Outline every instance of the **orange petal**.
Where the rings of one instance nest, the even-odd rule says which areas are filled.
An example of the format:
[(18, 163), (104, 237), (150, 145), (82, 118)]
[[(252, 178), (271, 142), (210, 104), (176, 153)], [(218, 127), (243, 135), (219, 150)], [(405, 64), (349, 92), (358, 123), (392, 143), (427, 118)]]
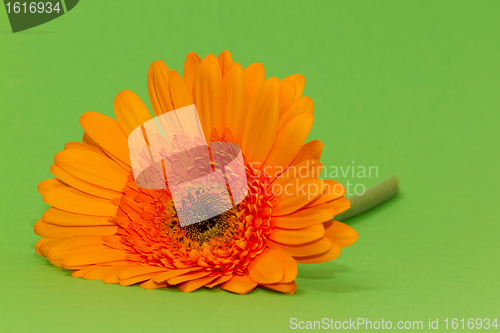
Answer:
[(122, 195), (120, 192), (111, 190), (88, 183), (68, 173), (55, 164), (53, 164), (50, 169), (51, 173), (59, 179), (70, 186), (88, 194), (107, 199), (112, 199), (121, 197)]
[(301, 229), (289, 229), (273, 228), (269, 238), (279, 243), (291, 245), (296, 245), (308, 243), (317, 240), (321, 238), (325, 235), (325, 229), (321, 223), (312, 226)]
[(150, 280), (145, 281), (140, 284), (140, 287), (144, 289), (156, 289), (166, 287), (169, 285), (166, 283), (157, 283), (152, 280), (154, 279), (150, 279)]
[(54, 159), (57, 165), (62, 169), (73, 176), (78, 178), (88, 183), (116, 191), (121, 192), (125, 186), (129, 175), (126, 171), (121, 168), (112, 160), (101, 155), (89, 151), (81, 150), (71, 149), (69, 150), (64, 150), (56, 154)]
[(102, 150), (102, 148), (90, 137), (88, 133), (84, 132), (82, 139), (82, 143), (88, 145), (98, 148), (100, 150)]
[[(70, 239), (75, 239), (80, 237), (85, 238), (89, 236), (73, 236), (71, 237), (64, 237), (51, 239), (49, 238), (44, 238), (42, 239), (47, 239), (47, 241), (42, 243), (39, 247), (39, 251), (42, 256), (47, 257), (49, 252), (51, 251), (53, 247), (61, 243)], [(99, 237), (97, 236), (91, 236), (97, 238)]]
[(318, 223), (322, 223), (331, 220), (334, 216), (334, 209), (330, 205), (326, 204), (320, 206), (304, 209), (299, 210), (287, 215), (280, 216), (272, 218), (272, 223), (276, 226), (280, 228), (289, 229), (297, 229), (306, 228), (314, 225)]
[(294, 83), (290, 81), (280, 81), (280, 115), (290, 106), (295, 99), (295, 83)]
[(332, 180), (322, 180), (325, 185), (323, 194), (312, 201), (306, 207), (312, 207), (316, 206), (335, 200), (344, 196), (346, 192), (345, 187), (340, 183), (336, 181)]
[(323, 145), (321, 141), (317, 140), (313, 140), (303, 145), (301, 149), (294, 160), (291, 164), (292, 165), (296, 165), (301, 163), (304, 161), (312, 159), (320, 160), (321, 154), (322, 156)]
[(275, 249), (267, 249), (267, 251), (280, 260), (283, 266), (284, 272), (283, 277), (280, 283), (288, 283), (294, 281), (297, 275), (298, 270), (297, 263), (293, 257), (289, 255), (282, 251)]
[(265, 81), (265, 71), (264, 66), (260, 63), (253, 63), (244, 69), (244, 73), (246, 85), (247, 93), (247, 103), (248, 105), (256, 92)]
[(111, 118), (95, 112), (85, 112), (80, 118), (80, 123), (85, 132), (104, 150), (125, 164), (130, 166), (130, 159), (128, 149), (128, 142), (127, 137), (119, 125), (118, 122)]
[(105, 274), (103, 278), (103, 282), (108, 284), (119, 283), (118, 275), (121, 270), (130, 267), (138, 266), (135, 264), (127, 264), (125, 265), (120, 265), (112, 266), (112, 268), (106, 273)]
[(315, 118), (310, 114), (306, 113), (297, 116), (291, 120), (278, 132), (274, 144), (264, 165), (264, 167), (268, 166), (272, 175), (278, 170), (282, 170), (288, 166), (294, 160), (308, 136)]
[(104, 276), (112, 267), (113, 266), (100, 266), (96, 265), (84, 270), (83, 275), (83, 279), (88, 280), (102, 280)]
[(322, 180), (316, 179), (302, 179), (296, 178), (278, 188), (273, 187), (273, 191), (281, 191), (277, 197), (277, 203), (272, 212), (272, 216), (280, 216), (287, 215), (303, 207), (322, 194), (324, 185)]
[(66, 227), (59, 226), (46, 223), (40, 220), (34, 225), (34, 230), (37, 235), (48, 238), (54, 238), (74, 236), (95, 235), (110, 235), (115, 234), (118, 230), (118, 226), (98, 226)]
[(289, 283), (267, 284), (260, 285), (264, 288), (282, 293), (288, 294), (292, 294), (296, 292), (297, 286), (295, 282), (291, 282)]
[(267, 245), (269, 248), (283, 251), (290, 255), (294, 257), (302, 257), (315, 255), (327, 252), (331, 247), (331, 242), (326, 236), (321, 239), (307, 244), (297, 245), (287, 245), (268, 240)]
[(180, 284), (180, 283), (192, 280), (202, 278), (210, 274), (212, 272), (208, 272), (203, 271), (199, 272), (193, 272), (171, 278), (167, 281), (169, 285), (173, 285)]
[(335, 211), (335, 215), (337, 215), (345, 211), (350, 208), (350, 202), (346, 197), (342, 197), (342, 198), (337, 199), (330, 202), (329, 203), (334, 210)]
[(37, 189), (38, 191), (42, 196), (46, 194), (48, 191), (59, 188), (63, 188), (68, 187), (68, 186), (59, 180), (55, 178), (51, 178), (43, 181), (38, 184)]
[(127, 286), (142, 282), (150, 279), (156, 275), (158, 273), (147, 273), (149, 274), (144, 274), (137, 276), (132, 277), (127, 279), (120, 279), (119, 277), (119, 284), (122, 286)]
[(282, 80), (284, 82), (292, 82), (296, 85), (296, 90), (295, 99), (299, 99), (302, 95), (304, 89), (305, 83), (305, 79), (303, 75), (299, 74), (294, 74), (287, 77)]
[(188, 87), (192, 93), (192, 96), (194, 96), (196, 79), (198, 67), (201, 62), (201, 58), (194, 52), (190, 52), (186, 57), (184, 65), (183, 73), (183, 77)]
[(45, 243), (49, 242), (52, 240), (49, 238), (40, 238), (35, 245), (35, 249), (36, 253), (42, 256), (43, 256), (42, 252), (40, 250), (41, 246)]
[(213, 287), (223, 283), (231, 279), (232, 278), (232, 274), (228, 275), (223, 275), (219, 277), (215, 280), (206, 285), (206, 287), (210, 288), (214, 288)]
[(83, 249), (83, 251), (76, 251), (70, 254), (64, 258), (63, 263), (63, 267), (71, 269), (74, 267), (79, 268), (78, 266), (98, 264), (106, 263), (125, 260), (126, 252), (123, 250), (118, 250), (109, 248), (105, 246), (95, 246)]
[(221, 70), (221, 74), (223, 78), (227, 72), (227, 71), (233, 63), (233, 60), (231, 55), (229, 51), (225, 50), (221, 52), (218, 58), (219, 66)]
[(309, 114), (314, 115), (314, 104), (312, 99), (308, 97), (303, 97), (293, 102), (287, 109), (282, 112), (278, 125), (279, 130), (285, 126), (288, 122), (299, 115), (304, 114)]
[(121, 128), (127, 136), (136, 128), (152, 118), (151, 114), (141, 99), (133, 92), (129, 90), (123, 90), (115, 97), (114, 104), (115, 116)]
[(173, 104), (174, 108), (177, 109), (190, 105), (194, 104), (193, 96), (192, 96), (191, 92), (183, 79), (177, 71), (171, 69), (170, 76), (170, 91)]
[(280, 260), (274, 256), (272, 254), (270, 251), (265, 251), (255, 258), (249, 265), (247, 269), (250, 277), (252, 280), (258, 283), (277, 283), (281, 281), (283, 277), (283, 266)]
[(222, 284), (221, 287), (224, 290), (239, 294), (246, 294), (252, 291), (258, 284), (252, 280), (249, 276), (245, 274), (246, 275), (235, 275), (228, 281)]
[(99, 148), (85, 143), (75, 142), (68, 142), (64, 147), (65, 150), (73, 149), (89, 151), (96, 153), (105, 157), (107, 157), (107, 156), (103, 151), (103, 150)]
[(119, 280), (123, 280), (127, 279), (141, 275), (153, 273), (162, 273), (166, 271), (167, 269), (162, 267), (148, 266), (140, 266), (136, 267), (131, 267), (122, 269), (118, 275)]
[(223, 82), (225, 101), (225, 110), (226, 126), (233, 135), (236, 141), (234, 142), (240, 145), (243, 132), (243, 127), (246, 114), (247, 98), (245, 80), (242, 67), (239, 63), (234, 63), (227, 71), (225, 77), (223, 78)]
[(352, 244), (358, 240), (359, 236), (357, 232), (351, 227), (343, 223), (336, 221), (329, 221), (324, 223), (325, 231), (327, 236), (336, 243), (342, 248), (346, 247)]
[(305, 264), (309, 264), (320, 263), (330, 261), (336, 258), (340, 255), (341, 251), (341, 249), (339, 245), (334, 242), (331, 242), (331, 247), (329, 251), (315, 255), (303, 257), (297, 257), (295, 258), (298, 263)]
[(291, 179), (296, 178), (318, 178), (323, 168), (323, 164), (317, 160), (311, 159), (302, 162), (296, 165), (289, 166), (284, 172), (280, 174), (279, 169), (280, 168), (276, 168), (276, 173), (269, 175), (272, 177), (278, 177), (273, 180), (273, 184), (281, 184), (282, 186), (290, 182)]
[[(61, 267), (64, 258), (70, 254), (77, 250), (81, 250), (85, 248), (93, 247), (98, 246), (102, 246), (102, 241), (100, 236), (81, 236), (79, 237), (62, 237), (60, 241), (52, 240), (53, 246), (49, 247), (49, 251), (46, 252), (46, 256), (52, 264)], [(45, 247), (43, 250), (46, 251)]]
[(155, 116), (158, 116), (162, 114), (173, 110), (174, 109), (170, 93), (170, 70), (163, 61), (159, 60), (152, 63), (149, 69), (148, 76), (148, 90), (151, 103)]
[(78, 213), (87, 215), (104, 216), (114, 216), (117, 210), (117, 206), (113, 205), (110, 200), (100, 198), (86, 194), (73, 188), (60, 188), (52, 190), (46, 193), (43, 198), (44, 202), (58, 209), (74, 213)]
[(153, 280), (157, 283), (161, 283), (166, 281), (174, 277), (178, 276), (201, 269), (201, 267), (193, 267), (195, 268), (179, 269), (170, 270), (168, 271), (160, 274), (154, 277)]
[(77, 214), (71, 213), (54, 208), (50, 208), (42, 215), (42, 221), (46, 223), (61, 226), (112, 226), (116, 224), (110, 221), (111, 216), (96, 216)]
[(258, 167), (262, 166), (272, 148), (276, 137), (279, 114), (279, 82), (277, 78), (272, 77), (265, 82), (258, 90), (250, 102), (244, 124), (242, 140), (242, 151), (251, 163), (256, 163)]
[(196, 84), (195, 100), (200, 120), (207, 142), (209, 142), (212, 129), (215, 128), (218, 133), (222, 133), (225, 125), (224, 119), (224, 95), (222, 83), (222, 79), (219, 67), (218, 62), (212, 58), (207, 56), (201, 63), (198, 72)]
[(188, 293), (198, 289), (204, 286), (212, 281), (218, 277), (216, 276), (208, 276), (201, 278), (197, 279), (188, 281), (178, 285), (178, 287), (181, 291), (186, 292)]

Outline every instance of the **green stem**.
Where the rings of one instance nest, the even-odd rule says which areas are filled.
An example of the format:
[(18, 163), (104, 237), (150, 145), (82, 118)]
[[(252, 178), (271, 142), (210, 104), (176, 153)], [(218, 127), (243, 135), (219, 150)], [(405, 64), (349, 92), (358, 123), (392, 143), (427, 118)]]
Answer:
[(392, 176), (366, 190), (362, 195), (355, 195), (348, 198), (351, 203), (351, 208), (344, 212), (334, 217), (335, 220), (340, 221), (344, 221), (358, 215), (375, 207), (395, 196), (398, 192), (398, 181), (395, 176)]

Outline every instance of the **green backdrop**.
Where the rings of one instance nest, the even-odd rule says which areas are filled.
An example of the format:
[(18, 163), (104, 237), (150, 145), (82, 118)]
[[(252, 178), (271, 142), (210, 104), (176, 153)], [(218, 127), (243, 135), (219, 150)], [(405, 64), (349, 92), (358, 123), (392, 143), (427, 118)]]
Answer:
[[(266, 1), (243, 3), (239, 1), (81, 1), (71, 12), (41, 26), (12, 35), (5, 10), (0, 9), (0, 113), (1, 121), (0, 328), (4, 331), (179, 331), (289, 331), (291, 318), (306, 320), (365, 318), (370, 320), (413, 321), (439, 318), (442, 329), (446, 318), (498, 318), (500, 306), (499, 186), (500, 36), (500, 1)], [(379, 178), (339, 177), (368, 186), (394, 173), (400, 178), (401, 195), (377, 209), (348, 221), (360, 234), (359, 241), (331, 263), (299, 266), (298, 289), (293, 297), (259, 289), (244, 297), (215, 289), (185, 294), (174, 289), (146, 290), (72, 278), (68, 272), (50, 265), (33, 251), (37, 238), (32, 227), (47, 207), (35, 189), (39, 181), (51, 177), (49, 167), (66, 142), (81, 140), (82, 132), (77, 119), (86, 110), (113, 115), (113, 100), (118, 91), (132, 89), (148, 104), (146, 80), (149, 63), (159, 58), (180, 72), (187, 52), (219, 54), (225, 48), (244, 66), (256, 61), (264, 64), (267, 77), (302, 73), (306, 79), (305, 94), (314, 99), (316, 120), (309, 138), (323, 140), (325, 147), (322, 162), (327, 166), (378, 166)]]

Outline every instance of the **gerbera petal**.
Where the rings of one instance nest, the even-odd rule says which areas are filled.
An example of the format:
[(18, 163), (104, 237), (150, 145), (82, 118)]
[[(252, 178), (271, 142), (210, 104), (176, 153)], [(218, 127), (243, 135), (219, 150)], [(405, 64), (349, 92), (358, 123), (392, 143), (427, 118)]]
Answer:
[(121, 265), (112, 266), (112, 268), (107, 272), (106, 272), (103, 278), (103, 282), (109, 284), (119, 283), (119, 280), (118, 275), (121, 270), (130, 267), (136, 267), (137, 265), (133, 263)]
[(144, 289), (156, 289), (166, 287), (169, 285), (166, 282), (162, 283), (157, 283), (152, 279), (145, 281), (140, 284), (140, 287)]
[(254, 95), (262, 84), (264, 83), (265, 79), (265, 71), (264, 66), (260, 63), (253, 63), (245, 68), (244, 71), (247, 93), (247, 104), (249, 104)]
[(295, 83), (294, 83), (290, 81), (282, 81), (284, 80), (280, 81), (280, 114), (284, 114), (283, 113), (292, 103), (295, 99), (295, 94), (296, 90), (295, 87)]
[(190, 52), (186, 57), (183, 70), (183, 79), (185, 80), (186, 84), (194, 97), (196, 78), (197, 72), (199, 65), (201, 62), (201, 58), (194, 52)]
[(345, 211), (350, 208), (350, 202), (346, 197), (342, 197), (342, 198), (337, 199), (330, 202), (329, 203), (334, 210), (335, 211), (335, 215), (337, 215)]
[(282, 170), (289, 165), (294, 160), (308, 136), (315, 118), (310, 114), (306, 113), (297, 116), (288, 122), (277, 134), (276, 139), (269, 155), (264, 164), (264, 167), (268, 166), (271, 170), (271, 174), (274, 174), (278, 170)]
[(69, 186), (65, 184), (59, 180), (55, 178), (51, 178), (43, 181), (38, 184), (37, 189), (38, 191), (42, 196), (46, 194), (48, 191), (59, 188), (64, 188)]
[(110, 199), (119, 198), (122, 194), (119, 192), (96, 186), (81, 180), (73, 176), (65, 171), (55, 164), (53, 164), (50, 169), (51, 173), (59, 179), (65, 183), (81, 191), (101, 198)]
[(331, 248), (326, 252), (319, 254), (310, 256), (302, 257), (297, 257), (295, 258), (298, 263), (305, 264), (323, 263), (324, 262), (330, 261), (336, 258), (340, 255), (341, 251), (341, 249), (339, 245), (335, 242), (331, 242)]
[(60, 210), (52, 207), (50, 208), (43, 214), (42, 219), (43, 222), (55, 225), (64, 226), (111, 226), (116, 224), (111, 221), (111, 216), (96, 216), (77, 214), (72, 213)]
[(240, 145), (242, 136), (244, 121), (246, 116), (247, 100), (246, 85), (242, 67), (239, 63), (233, 63), (226, 73), (225, 77), (223, 78), (223, 82), (225, 101), (225, 110), (226, 126), (230, 132), (234, 134), (235, 143)]
[(161, 283), (166, 281), (174, 277), (188, 273), (199, 270), (202, 268), (200, 267), (195, 267), (193, 268), (182, 269), (170, 270), (168, 271), (160, 274), (154, 277), (153, 280), (157, 283)]
[(56, 225), (49, 224), (40, 220), (34, 225), (34, 230), (36, 234), (42, 237), (50, 238), (54, 238), (74, 236), (95, 235), (112, 235), (118, 231), (118, 226), (93, 226), (71, 227), (64, 227)]
[(242, 150), (248, 160), (257, 165), (261, 166), (268, 156), (271, 150), (275, 140), (277, 132), (277, 127), (279, 115), (279, 82), (277, 78), (273, 77), (265, 82), (256, 92), (249, 105), (247, 114), (245, 120), (242, 139)]
[(317, 240), (321, 238), (325, 235), (325, 229), (321, 223), (312, 226), (301, 229), (289, 229), (273, 228), (273, 229), (269, 237), (272, 240), (283, 244), (296, 245), (308, 243)]
[(99, 148), (95, 146), (84, 143), (76, 142), (68, 142), (64, 147), (65, 150), (73, 149), (89, 151), (103, 156), (107, 158), (109, 157)]
[(296, 292), (297, 286), (295, 282), (292, 282), (288, 283), (268, 284), (262, 284), (261, 286), (267, 289), (287, 294), (292, 294)]
[(136, 128), (152, 118), (151, 114), (141, 99), (133, 92), (129, 90), (123, 90), (115, 97), (114, 104), (115, 116), (121, 128), (127, 136)]
[(102, 245), (102, 241), (99, 236), (94, 235), (92, 236), (68, 237), (61, 238), (61, 242), (54, 240), (54, 244), (46, 254), (46, 256), (52, 264), (57, 266), (62, 267), (63, 259), (71, 253), (77, 250), (81, 250), (83, 248), (92, 247)]
[(279, 259), (274, 256), (269, 251), (265, 251), (255, 258), (249, 265), (247, 269), (249, 275), (252, 280), (260, 284), (265, 283), (277, 283), (281, 281), (283, 277), (283, 265)]
[(194, 104), (193, 96), (192, 96), (191, 92), (183, 79), (177, 71), (171, 69), (170, 74), (170, 92), (173, 105), (175, 109), (178, 109), (190, 105)]
[(101, 245), (102, 246), (95, 246), (86, 248), (81, 251), (76, 251), (70, 254), (63, 259), (63, 267), (71, 269), (78, 268), (81, 266), (89, 265), (106, 263), (125, 260), (126, 253), (123, 251), (109, 248)]
[(299, 99), (302, 95), (304, 89), (305, 83), (305, 79), (303, 75), (299, 74), (294, 74), (287, 77), (282, 80), (284, 82), (293, 82), (296, 87), (295, 91), (296, 89), (295, 99)]
[(35, 249), (36, 253), (42, 256), (44, 256), (43, 255), (40, 249), (43, 244), (51, 241), (51, 239), (49, 238), (40, 238), (35, 245)]
[(228, 275), (224, 275), (220, 276), (215, 280), (206, 285), (206, 287), (210, 288), (214, 288), (213, 287), (223, 283), (231, 279), (232, 278), (232, 274)]
[(287, 109), (285, 109), (282, 113), (280, 117), (278, 125), (278, 129), (280, 130), (291, 120), (299, 115), (303, 114), (307, 114), (314, 115), (314, 104), (311, 98), (307, 97), (303, 97), (293, 102)]
[(221, 74), (223, 78), (226, 75), (227, 71), (233, 63), (233, 60), (231, 55), (229, 51), (225, 50), (223, 51), (222, 51), (218, 57), (219, 66), (221, 70)]
[(88, 183), (119, 192), (124, 188), (129, 175), (113, 161), (99, 154), (83, 150), (71, 149), (69, 150), (64, 150), (56, 154), (54, 159), (56, 164), (63, 170), (71, 175), (80, 179)]
[(323, 193), (323, 181), (318, 179), (302, 179), (296, 178), (285, 184), (280, 189), (281, 193), (277, 197), (277, 203), (272, 212), (273, 216), (280, 216), (287, 215), (303, 207)]
[(171, 285), (176, 285), (181, 283), (184, 282), (196, 279), (202, 278), (210, 274), (212, 272), (208, 272), (203, 271), (199, 272), (192, 272), (181, 275), (171, 278), (166, 282)]
[(167, 269), (162, 267), (148, 266), (139, 266), (135, 267), (131, 267), (122, 269), (118, 275), (119, 280), (123, 280), (127, 279), (141, 275), (153, 273), (157, 273), (158, 274), (166, 271)]
[(290, 255), (294, 257), (302, 257), (315, 255), (327, 252), (331, 247), (331, 242), (326, 236), (318, 240), (310, 243), (298, 245), (287, 245), (268, 240), (267, 245), (270, 248), (280, 250), (285, 252)]
[[(45, 257), (47, 257), (49, 252), (50, 252), (53, 247), (65, 241), (82, 237), (83, 238), (88, 237), (90, 236), (73, 236), (71, 237), (63, 237), (51, 239), (49, 238), (42, 238), (47, 240), (40, 245), (39, 250), (41, 255)], [(97, 236), (91, 236), (97, 238), (99, 237)]]
[(118, 276), (119, 280), (119, 284), (122, 286), (127, 286), (139, 283), (150, 279), (156, 275), (158, 273), (146, 273), (148, 274), (144, 274), (125, 279), (120, 279)]
[(239, 294), (246, 294), (252, 291), (258, 284), (252, 280), (249, 276), (245, 274), (246, 275), (235, 275), (228, 281), (222, 284), (221, 287), (224, 290)]
[(320, 160), (321, 154), (322, 156), (323, 145), (321, 141), (317, 140), (313, 140), (303, 145), (296, 157), (291, 164), (292, 165), (296, 165), (301, 163), (304, 161), (312, 159)]
[(86, 280), (102, 280), (105, 274), (111, 269), (112, 269), (112, 266), (102, 266), (96, 265), (84, 270), (82, 277)]
[(85, 132), (101, 147), (108, 153), (112, 155), (128, 166), (130, 166), (130, 159), (128, 149), (128, 142), (127, 137), (119, 125), (118, 122), (111, 118), (95, 112), (85, 112), (80, 118), (80, 123)]
[(309, 227), (314, 225), (318, 223), (322, 223), (333, 219), (334, 215), (334, 210), (328, 203), (323, 205), (305, 209), (301, 209), (290, 214), (281, 216), (273, 217), (272, 222), (276, 227), (287, 229), (300, 229)]
[(211, 132), (214, 127), (218, 133), (223, 133), (224, 125), (223, 113), (224, 107), (224, 95), (222, 83), (222, 79), (219, 66), (216, 58), (206, 57), (201, 63), (198, 72), (196, 83), (195, 100), (200, 120), (207, 142), (209, 142)]
[(343, 223), (336, 221), (331, 220), (323, 224), (325, 228), (326, 235), (332, 240), (336, 243), (342, 248), (346, 247), (352, 244), (358, 240), (359, 236), (357, 232), (351, 227)]
[(273, 175), (272, 173), (271, 176), (277, 177), (272, 181), (274, 186), (280, 185), (283, 186), (290, 182), (291, 179), (298, 178), (318, 178), (323, 168), (323, 164), (317, 160), (311, 159), (312, 160), (307, 160), (295, 165), (288, 167), (283, 173), (279, 174), (279, 168), (276, 168), (277, 172)]
[(186, 292), (188, 293), (198, 289), (204, 286), (212, 281), (218, 277), (216, 276), (208, 276), (201, 278), (197, 279), (188, 281), (178, 285), (178, 287), (181, 291)]
[(110, 200), (89, 195), (73, 188), (68, 187), (66, 188), (62, 188), (54, 189), (46, 193), (43, 197), (44, 202), (56, 208), (69, 212), (89, 215), (104, 216), (114, 216), (117, 210), (117, 206), (113, 205)]
[(170, 70), (166, 64), (163, 61), (159, 60), (151, 64), (148, 74), (148, 91), (151, 103), (155, 116), (158, 116), (162, 114), (173, 110), (174, 109), (170, 93)]
[(279, 250), (275, 249), (267, 249), (267, 251), (280, 260), (283, 266), (284, 271), (282, 281), (281, 279), (280, 283), (288, 283), (294, 281), (297, 275), (298, 269), (297, 263), (293, 257)]
[[(340, 183), (336, 181), (332, 180), (321, 180), (325, 184), (324, 191), (321, 196), (319, 196), (314, 200), (312, 200), (308, 205), (307, 203), (307, 207), (312, 207), (320, 205), (337, 199), (342, 197), (346, 194), (346, 190), (344, 186)], [(334, 213), (337, 214), (339, 213)]]

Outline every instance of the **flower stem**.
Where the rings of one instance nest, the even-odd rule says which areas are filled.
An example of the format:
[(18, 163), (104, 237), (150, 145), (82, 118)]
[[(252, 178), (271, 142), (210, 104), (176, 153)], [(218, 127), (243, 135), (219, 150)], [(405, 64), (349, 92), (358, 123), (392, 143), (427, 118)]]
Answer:
[(367, 211), (379, 205), (398, 194), (398, 181), (395, 176), (390, 176), (390, 177), (366, 190), (362, 195), (355, 195), (348, 198), (351, 203), (351, 208), (344, 212), (334, 217), (334, 220), (340, 221), (344, 221)]

